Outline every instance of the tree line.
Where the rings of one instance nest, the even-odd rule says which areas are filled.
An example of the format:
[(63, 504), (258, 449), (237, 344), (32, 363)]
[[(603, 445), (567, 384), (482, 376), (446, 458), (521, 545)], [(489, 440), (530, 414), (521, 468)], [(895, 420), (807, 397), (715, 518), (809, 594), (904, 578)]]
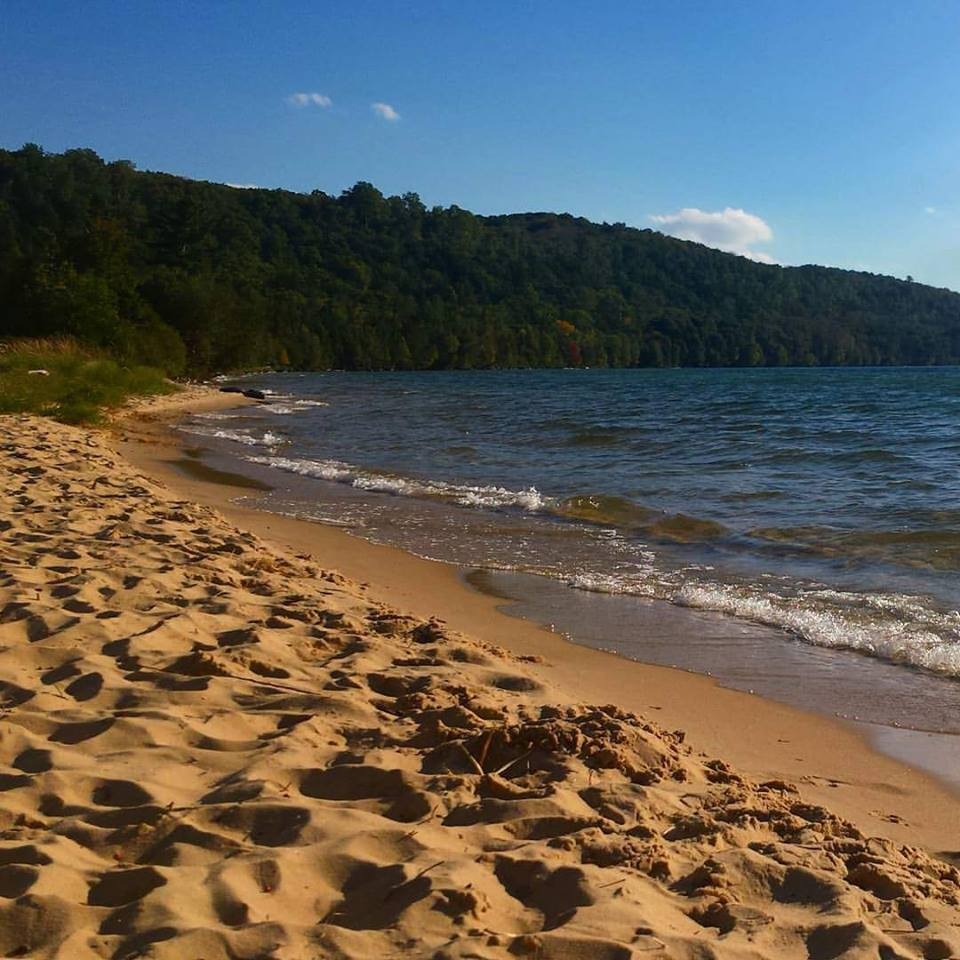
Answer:
[(388, 198), (364, 181), (338, 195), (240, 188), (136, 170), (129, 161), (105, 162), (89, 149), (53, 154), (28, 144), (17, 151), (0, 151), (0, 336), (70, 335), (133, 363), (150, 363), (172, 374), (200, 375), (261, 367), (304, 369), (409, 369), (590, 366), (740, 366), (950, 364), (960, 362), (960, 294), (894, 278), (831, 268), (770, 266), (649, 231), (550, 213), (481, 217), (455, 206), (427, 208), (414, 192)]

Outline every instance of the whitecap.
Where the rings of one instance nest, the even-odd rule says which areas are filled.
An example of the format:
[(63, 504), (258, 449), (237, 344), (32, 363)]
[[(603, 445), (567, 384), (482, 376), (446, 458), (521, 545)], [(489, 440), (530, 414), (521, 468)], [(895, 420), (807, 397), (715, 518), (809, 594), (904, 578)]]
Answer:
[(876, 594), (816, 588), (800, 591), (796, 596), (784, 595), (746, 584), (732, 584), (695, 580), (677, 582), (677, 577), (650, 569), (639, 575), (583, 573), (567, 578), (568, 585), (584, 591), (655, 598), (780, 629), (813, 646), (852, 650), (877, 658), (951, 676), (960, 676), (960, 615), (955, 611), (938, 611), (925, 597), (896, 594)]
[(338, 461), (301, 459), (273, 456), (250, 456), (248, 461), (306, 476), (349, 484), (358, 489), (401, 496), (441, 499), (464, 507), (493, 508), (515, 507), (531, 512), (541, 511), (549, 501), (533, 487), (517, 491), (498, 486), (466, 485), (428, 479), (424, 480), (370, 471)]
[(200, 426), (183, 426), (179, 428), (184, 433), (242, 444), (248, 446), (255, 446), (276, 447), (286, 442), (285, 438), (279, 434), (268, 430), (259, 435), (243, 430), (219, 428), (207, 428)]

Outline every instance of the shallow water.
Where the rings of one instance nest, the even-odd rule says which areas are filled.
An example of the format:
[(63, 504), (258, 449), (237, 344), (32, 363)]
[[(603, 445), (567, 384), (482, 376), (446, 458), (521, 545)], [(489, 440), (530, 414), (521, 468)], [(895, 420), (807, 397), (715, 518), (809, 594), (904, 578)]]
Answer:
[[(784, 650), (793, 650), (782, 686), (789, 689), (793, 675), (814, 676), (819, 659), (811, 647), (844, 652), (831, 673), (849, 672), (867, 656), (886, 662), (873, 681), (889, 693), (903, 677), (895, 710), (878, 703), (875, 719), (931, 730), (958, 730), (956, 680), (960, 675), (960, 369), (790, 370), (549, 371), (272, 375), (245, 381), (274, 393), (274, 404), (197, 418), (183, 426), (211, 449), (243, 458), (247, 471), (277, 487), (262, 499), (273, 510), (339, 521), (370, 539), (393, 542), (425, 555), (481, 567), (546, 575), (573, 600), (572, 633), (583, 627), (591, 593), (621, 598), (607, 645), (640, 645), (629, 654), (709, 670), (699, 659), (708, 645), (686, 632), (666, 641), (684, 655), (656, 657), (637, 640), (643, 601), (665, 600), (680, 608), (724, 616), (759, 632), (749, 659), (785, 663)], [(925, 671), (922, 691), (908, 667)]]

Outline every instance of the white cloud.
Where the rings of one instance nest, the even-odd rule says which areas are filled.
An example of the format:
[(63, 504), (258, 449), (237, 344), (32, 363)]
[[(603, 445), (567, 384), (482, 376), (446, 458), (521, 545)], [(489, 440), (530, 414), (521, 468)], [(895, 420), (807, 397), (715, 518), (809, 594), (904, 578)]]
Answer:
[(762, 251), (757, 251), (748, 250), (744, 251), (731, 251), (754, 261), (771, 265), (781, 265), (774, 257), (767, 253)]
[(925, 213), (931, 216), (938, 216), (940, 211), (936, 207), (932, 206), (926, 206), (924, 209)]
[(226, 182), (225, 185), (232, 188), (239, 189), (259, 189), (259, 185), (255, 184), (247, 183), (243, 184), (237, 183)]
[(332, 101), (330, 97), (316, 92), (299, 92), (291, 95), (287, 98), (289, 103), (295, 106), (300, 107), (316, 106), (323, 108), (328, 108), (332, 106)]
[(388, 121), (394, 122), (400, 120), (400, 114), (396, 111), (394, 107), (389, 104), (382, 102), (375, 102), (371, 104), (371, 109), (380, 117)]
[(768, 242), (773, 239), (773, 231), (763, 219), (742, 209), (728, 207), (720, 211), (705, 211), (698, 208), (684, 208), (673, 214), (652, 215), (650, 219), (660, 227), (663, 232), (680, 239), (689, 240), (765, 263), (772, 264), (778, 262), (765, 252), (753, 249), (754, 245)]

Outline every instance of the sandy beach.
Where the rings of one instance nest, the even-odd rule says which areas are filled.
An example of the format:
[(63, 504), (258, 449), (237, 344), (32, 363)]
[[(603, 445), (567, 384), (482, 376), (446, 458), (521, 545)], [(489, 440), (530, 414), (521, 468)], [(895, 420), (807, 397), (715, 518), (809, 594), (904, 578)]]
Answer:
[(960, 955), (959, 798), (937, 780), (877, 753), (849, 726), (718, 686), (704, 677), (626, 661), (565, 642), (547, 629), (498, 612), (496, 599), (468, 589), (457, 569), (361, 541), (331, 527), (261, 513), (230, 502), (249, 489), (178, 466), (185, 453), (163, 425), (178, 409), (234, 404), (238, 398), (198, 388), (102, 432), (28, 418), (1, 418), (0, 585), (0, 956), (292, 960), (381, 957), (696, 958), (945, 958)]

